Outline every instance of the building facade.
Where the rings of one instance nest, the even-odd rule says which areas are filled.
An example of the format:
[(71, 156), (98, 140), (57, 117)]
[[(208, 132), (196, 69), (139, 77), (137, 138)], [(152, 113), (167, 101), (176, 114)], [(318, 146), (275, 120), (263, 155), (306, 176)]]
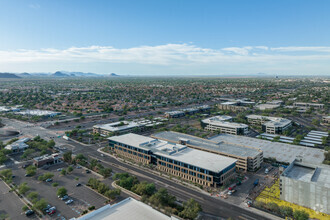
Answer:
[(213, 116), (215, 117), (208, 118), (201, 121), (202, 128), (206, 130), (215, 131), (219, 131), (220, 133), (224, 133), (236, 135), (244, 135), (248, 134), (248, 125), (243, 124), (241, 123), (237, 123), (231, 122), (232, 117), (228, 116)]
[(323, 213), (330, 214), (330, 168), (325, 165), (318, 165), (318, 166), (295, 161), (284, 171), (280, 177), (280, 198), (283, 200), (318, 211)]
[(241, 145), (232, 144), (222, 141), (217, 141), (216, 137), (211, 140), (201, 138), (181, 133), (169, 131), (157, 133), (151, 136), (155, 138), (173, 143), (181, 144), (189, 147), (195, 149), (223, 156), (232, 158), (237, 160), (236, 165), (236, 170), (244, 172), (249, 171), (255, 171), (259, 169), (263, 160), (263, 152), (258, 149), (250, 147), (245, 147)]
[(312, 103), (296, 102), (294, 102), (293, 105), (294, 107), (299, 108), (310, 108), (312, 107), (316, 109), (322, 109), (324, 108), (324, 104)]
[(169, 143), (169, 142), (130, 133), (125, 135), (115, 136), (108, 138), (110, 147), (116, 154), (132, 160), (139, 163), (146, 164), (154, 164), (158, 170), (185, 180), (207, 186), (216, 187), (225, 184), (235, 177), (235, 166), (237, 160), (211, 153), (190, 148), (184, 145)]
[(272, 134), (283, 134), (284, 132), (292, 127), (292, 121), (288, 119), (276, 117), (270, 117), (258, 115), (248, 115), (246, 117), (249, 123), (256, 125), (262, 125), (262, 130), (267, 133)]

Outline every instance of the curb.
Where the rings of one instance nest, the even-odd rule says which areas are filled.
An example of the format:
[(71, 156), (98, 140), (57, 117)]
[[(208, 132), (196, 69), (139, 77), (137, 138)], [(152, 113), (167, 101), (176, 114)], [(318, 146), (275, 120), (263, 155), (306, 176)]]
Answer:
[(139, 201), (141, 200), (141, 196), (136, 194), (133, 192), (122, 187), (117, 185), (114, 180), (111, 185), (115, 188), (118, 188), (123, 192), (131, 196), (135, 199), (139, 200)]

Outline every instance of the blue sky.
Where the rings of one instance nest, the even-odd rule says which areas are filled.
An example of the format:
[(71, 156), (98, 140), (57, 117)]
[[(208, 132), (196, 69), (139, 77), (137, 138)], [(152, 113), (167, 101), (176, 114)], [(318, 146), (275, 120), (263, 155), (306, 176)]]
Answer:
[(105, 73), (115, 72), (119, 74), (160, 75), (182, 74), (191, 75), (234, 74), (247, 74), (263, 72), (274, 74), (289, 74), (330, 75), (330, 1), (312, 0), (308, 1), (300, 0), (258, 0), (219, 0), (215, 1), (171, 0), (144, 0), (134, 1), (122, 0), (118, 1), (104, 0), (0, 0), (0, 72), (51, 72), (59, 70)]

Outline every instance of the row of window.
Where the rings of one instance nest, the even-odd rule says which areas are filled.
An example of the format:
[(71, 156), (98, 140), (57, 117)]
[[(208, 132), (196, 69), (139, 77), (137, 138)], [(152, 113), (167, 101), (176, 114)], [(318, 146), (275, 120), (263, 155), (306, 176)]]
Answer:
[[(163, 166), (165, 166), (171, 169), (175, 169), (175, 170), (183, 172), (184, 173), (188, 173), (188, 170), (186, 169), (181, 168), (181, 171), (180, 168), (181, 167), (174, 166), (171, 164), (167, 164), (161, 161), (158, 162), (158, 163)], [(197, 177), (196, 176), (201, 179), (205, 179), (206, 177), (206, 180), (211, 181), (212, 179), (211, 177), (207, 176), (191, 171), (189, 171), (189, 175), (193, 176)]]
[(146, 154), (150, 154), (149, 151), (141, 149), (136, 147), (132, 147), (132, 146), (116, 142), (110, 140), (109, 145), (111, 147), (115, 146), (113, 145), (118, 145), (128, 149), (132, 150)]
[(143, 155), (134, 151), (128, 150), (125, 148), (115, 146), (115, 150), (116, 149), (120, 150), (124, 152), (129, 152), (127, 153), (132, 154), (139, 157), (143, 157), (145, 159), (149, 159), (148, 156)]

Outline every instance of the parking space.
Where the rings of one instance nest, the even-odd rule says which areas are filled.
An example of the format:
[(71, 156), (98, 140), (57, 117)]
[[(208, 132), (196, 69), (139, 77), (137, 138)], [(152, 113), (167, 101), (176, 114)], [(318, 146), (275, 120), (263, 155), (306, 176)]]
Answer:
[[(245, 176), (240, 185), (232, 184), (229, 191), (229, 187), (220, 193), (212, 196), (218, 197), (221, 199), (225, 199), (229, 202), (237, 205), (241, 205), (245, 203), (247, 199), (255, 198), (262, 190), (266, 186), (271, 186), (278, 177), (278, 168), (264, 163), (261, 169), (260, 169), (255, 173), (246, 173)], [(254, 184), (258, 179), (258, 184), (254, 186)], [(267, 168), (269, 172), (265, 173), (265, 171)]]
[(10, 219), (20, 220), (33, 219), (37, 219), (35, 216), (30, 218), (31, 217), (26, 217), (24, 212), (22, 211), (22, 207), (25, 205), (14, 192), (9, 192), (10, 188), (1, 180), (0, 181), (0, 215), (5, 216), (6, 216)]
[[(95, 208), (99, 208), (104, 205), (107, 199), (101, 196), (101, 195), (87, 187), (85, 185), (90, 177), (96, 178), (100, 178), (92, 173), (87, 174), (85, 170), (81, 168), (79, 169), (75, 168), (70, 174), (66, 175), (61, 175), (59, 169), (66, 169), (67, 165), (63, 163), (50, 167), (48, 170), (38, 169), (36, 175), (32, 177), (25, 177), (25, 171), (22, 167), (17, 165), (12, 167), (13, 171), (13, 175), (15, 175), (13, 182), (18, 185), (24, 182), (26, 182), (31, 189), (29, 192), (34, 191), (38, 192), (41, 197), (46, 199), (51, 206), (55, 206), (57, 208), (57, 212), (52, 216), (45, 216), (46, 219), (67, 219), (80, 216), (80, 214), (91, 206), (95, 206)], [(66, 187), (69, 197), (74, 201), (70, 204), (65, 204), (65, 202), (58, 198), (56, 194), (59, 187)], [(42, 175), (48, 172), (55, 174), (51, 182), (38, 181), (38, 176)], [(53, 183), (58, 183), (57, 187), (52, 186)], [(81, 186), (75, 186), (79, 183), (81, 183)]]

